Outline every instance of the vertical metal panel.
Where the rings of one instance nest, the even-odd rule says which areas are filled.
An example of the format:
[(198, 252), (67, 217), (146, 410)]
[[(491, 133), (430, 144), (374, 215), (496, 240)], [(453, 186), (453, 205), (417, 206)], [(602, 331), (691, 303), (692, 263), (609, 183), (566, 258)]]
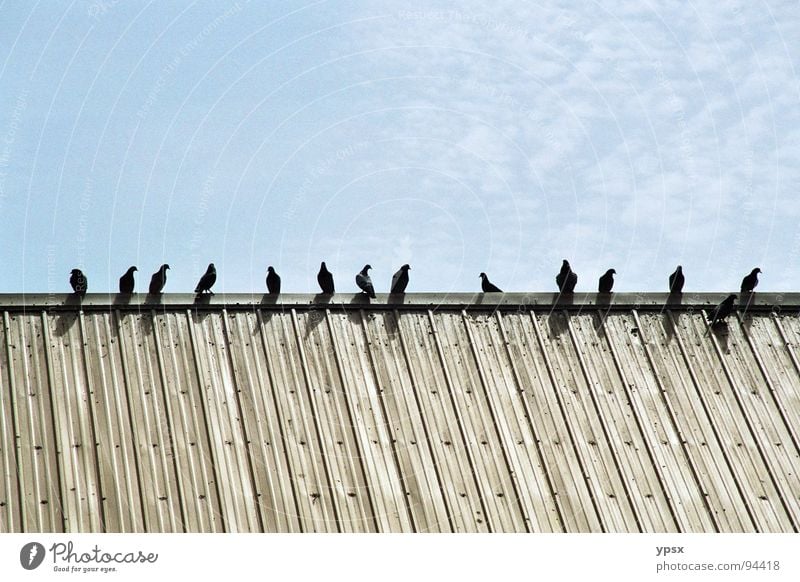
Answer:
[(88, 382), (91, 387), (91, 407), (94, 413), (99, 475), (103, 494), (104, 530), (116, 532), (141, 532), (142, 516), (138, 470), (130, 436), (132, 432), (127, 407), (127, 401), (120, 363), (119, 343), (112, 333), (111, 313), (96, 313), (85, 317), (82, 326), (87, 362), (91, 362), (86, 371)]
[(680, 436), (675, 430), (668, 404), (662, 397), (662, 390), (658, 378), (652, 374), (646, 346), (635, 311), (631, 313), (609, 314), (602, 321), (603, 339), (607, 342), (619, 371), (622, 385), (630, 404), (632, 418), (644, 442), (643, 453), (640, 457), (645, 465), (651, 467), (658, 480), (667, 508), (660, 507), (661, 518), (666, 520), (668, 512), (674, 523), (663, 522), (664, 527), (669, 530), (671, 525), (681, 531), (716, 531), (716, 526), (706, 506), (692, 467), (683, 450)]
[(442, 532), (451, 531), (448, 503), (441, 477), (429, 439), (423, 411), (420, 407), (417, 395), (418, 389), (408, 362), (407, 351), (398, 323), (399, 315), (396, 311), (371, 314), (366, 317), (364, 330), (367, 335), (370, 355), (389, 433), (395, 448), (399, 472), (406, 490), (407, 502), (416, 532)]
[(158, 312), (120, 307), (3, 313), (0, 353), (0, 531), (726, 531), (796, 531), (800, 525), (800, 367), (797, 350), (800, 316), (749, 312), (708, 333), (705, 319), (682, 308), (660, 313), (614, 307), (605, 312), (507, 310), (448, 308), (432, 311), (423, 305), (373, 309), (366, 304), (336, 309), (323, 305), (285, 310), (161, 307)]
[(562, 399), (566, 418), (571, 427), (575, 445), (584, 462), (587, 478), (593, 486), (593, 495), (598, 501), (597, 507), (606, 531), (623, 532), (640, 530), (640, 521), (631, 503), (630, 497), (619, 471), (619, 461), (607, 438), (606, 419), (600, 416), (593, 387), (588, 384), (586, 365), (575, 347), (570, 318), (564, 313), (553, 312), (548, 315), (535, 315), (537, 328), (548, 330), (547, 341), (541, 343), (551, 366), (557, 389)]
[(703, 317), (696, 315), (684, 317), (680, 332), (684, 336), (688, 354), (698, 364), (694, 367), (698, 377), (698, 392), (708, 405), (712, 422), (722, 439), (722, 446), (731, 454), (732, 464), (740, 479), (744, 493), (747, 498), (759, 531), (792, 531), (791, 523), (779, 502), (779, 495), (770, 469), (765, 463), (760, 444), (756, 439), (740, 406), (735, 386), (730, 382), (730, 373), (726, 364), (726, 356), (733, 340), (729, 335), (730, 328), (737, 324), (732, 320), (710, 333)]
[(505, 327), (510, 360), (518, 374), (522, 399), (535, 437), (541, 448), (544, 468), (552, 479), (554, 495), (561, 510), (564, 526), (568, 532), (599, 532), (603, 530), (595, 505), (595, 500), (588, 487), (583, 462), (576, 452), (573, 435), (564, 415), (563, 404), (559, 397), (551, 366), (545, 352), (540, 348), (538, 328), (535, 316), (531, 313), (522, 312), (502, 316), (502, 322)]
[(547, 470), (540, 465), (537, 447), (525, 418), (526, 412), (521, 406), (513, 364), (506, 359), (504, 338), (497, 319), (490, 314), (468, 315), (462, 311), (462, 318), (476, 366), (483, 396), (486, 400), (488, 416), (486, 422), (491, 423), (499, 440), (502, 453), (501, 457), (511, 478), (513, 490), (527, 530), (540, 532), (563, 531)]
[(480, 493), (477, 487), (475, 474), (465, 449), (466, 444), (459, 430), (455, 412), (449, 396), (450, 391), (435, 337), (430, 313), (418, 313), (404, 313), (398, 322), (399, 332), (406, 340), (407, 357), (410, 364), (410, 372), (414, 379), (418, 397), (428, 430), (429, 442), (434, 453), (436, 465), (441, 471), (444, 490), (450, 509), (450, 521), (457, 532), (489, 531)]
[(249, 312), (229, 313), (228, 321), (230, 352), (242, 410), (242, 418), (248, 438), (247, 448), (254, 476), (255, 492), (264, 532), (302, 532), (299, 520), (299, 512), (291, 480), (286, 477), (290, 474), (287, 454), (281, 427), (281, 419), (276, 407), (272, 375), (268, 369), (261, 336), (261, 324), (257, 313)]

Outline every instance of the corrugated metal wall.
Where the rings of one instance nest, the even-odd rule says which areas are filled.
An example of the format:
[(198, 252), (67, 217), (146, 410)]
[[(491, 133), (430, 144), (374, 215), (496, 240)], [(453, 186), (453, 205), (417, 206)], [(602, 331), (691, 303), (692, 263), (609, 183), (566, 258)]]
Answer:
[(797, 359), (800, 316), (755, 312), (730, 318), (728, 327), (709, 334), (702, 314), (681, 308), (665, 311), (628, 309), (430, 309), (405, 305), (397, 309), (306, 307), (280, 309), (208, 308), (9, 310), (3, 311), (0, 387), (0, 531), (217, 532), (408, 531), (601, 532), (792, 532), (800, 527), (800, 367)]

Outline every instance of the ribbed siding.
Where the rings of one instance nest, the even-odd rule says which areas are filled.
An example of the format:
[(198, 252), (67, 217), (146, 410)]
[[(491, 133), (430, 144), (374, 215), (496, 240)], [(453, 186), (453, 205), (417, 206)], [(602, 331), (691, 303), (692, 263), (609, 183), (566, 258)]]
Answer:
[(800, 353), (800, 316), (763, 310), (731, 316), (726, 327), (710, 333), (701, 313), (677, 306), (668, 310), (569, 305), (552, 309), (520, 305), (518, 309), (401, 307), (310, 305), (295, 303), (280, 309), (171, 306), (4, 310), (0, 354), (0, 526), (1, 532), (468, 532), (491, 531), (514, 532), (791, 532), (800, 529)]

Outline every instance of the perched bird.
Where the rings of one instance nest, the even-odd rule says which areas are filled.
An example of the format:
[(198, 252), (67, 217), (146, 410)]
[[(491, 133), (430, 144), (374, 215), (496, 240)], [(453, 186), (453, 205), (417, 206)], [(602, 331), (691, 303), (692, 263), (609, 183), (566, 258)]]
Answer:
[(375, 298), (376, 297), (373, 285), (370, 277), (367, 272), (372, 268), (368, 263), (356, 276), (355, 278), (357, 286), (371, 298)]
[(749, 275), (745, 276), (742, 281), (740, 289), (742, 293), (752, 293), (755, 288), (758, 284), (758, 274), (761, 273), (760, 268), (754, 268)]
[(119, 282), (119, 289), (121, 294), (132, 294), (134, 290), (135, 285), (134, 272), (138, 270), (136, 266), (131, 266), (124, 275), (120, 277)]
[(321, 289), (323, 294), (334, 294), (335, 292), (334, 281), (332, 273), (327, 268), (325, 262), (321, 262), (321, 266), (317, 276), (318, 283)]
[(161, 294), (166, 282), (166, 270), (171, 268), (168, 264), (163, 264), (156, 273), (151, 276), (149, 287), (149, 294), (156, 295)]
[(719, 322), (723, 321), (734, 311), (734, 304), (737, 298), (736, 294), (731, 294), (722, 301), (715, 309), (712, 314), (710, 326), (713, 327)]
[(86, 294), (88, 286), (88, 282), (86, 277), (80, 269), (71, 269), (71, 276), (69, 281), (74, 293), (84, 296)]
[(281, 286), (281, 279), (272, 266), (268, 266), (268, 273), (266, 279), (266, 283), (269, 294), (279, 294)]
[(391, 286), (390, 293), (395, 294), (404, 294), (409, 281), (409, 277), (408, 272), (410, 268), (409, 264), (404, 264), (393, 276)]
[(502, 290), (490, 282), (486, 274), (481, 272), (479, 276), (482, 281), (481, 286), (483, 292), (502, 292)]
[(573, 293), (578, 279), (577, 274), (572, 271), (569, 262), (564, 258), (559, 274), (556, 277), (556, 282), (558, 287), (561, 292), (569, 293)]
[(613, 287), (614, 281), (614, 277), (613, 277), (616, 272), (614, 269), (610, 269), (605, 272), (599, 279), (598, 289), (599, 293), (610, 293)]
[(214, 264), (210, 263), (204, 275), (200, 279), (194, 292), (199, 294), (202, 293), (207, 292), (213, 295), (211, 288), (214, 284), (216, 280), (216, 270)]
[(682, 293), (682, 290), (685, 282), (685, 278), (682, 270), (682, 266), (678, 265), (675, 272), (669, 276), (669, 285), (670, 293), (678, 294)]

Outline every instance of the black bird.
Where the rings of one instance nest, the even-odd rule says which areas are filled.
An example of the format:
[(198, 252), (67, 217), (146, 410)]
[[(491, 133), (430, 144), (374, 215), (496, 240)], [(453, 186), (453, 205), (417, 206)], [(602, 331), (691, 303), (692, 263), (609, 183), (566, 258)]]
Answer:
[(370, 276), (369, 277), (368, 272), (372, 267), (368, 264), (357, 274), (355, 279), (358, 286), (364, 292), (371, 298), (376, 298), (374, 288)]
[(156, 273), (151, 276), (149, 287), (149, 294), (154, 295), (161, 294), (166, 282), (167, 277), (166, 274), (166, 270), (171, 268), (168, 264), (163, 264)]
[(723, 321), (734, 311), (734, 304), (737, 298), (736, 294), (731, 294), (722, 301), (715, 309), (712, 315), (711, 320), (710, 327), (714, 327), (718, 323)]
[(408, 270), (410, 270), (410, 266), (407, 264), (404, 264), (394, 275), (392, 279), (390, 293), (395, 294), (404, 294), (409, 280)]
[(124, 275), (120, 277), (119, 282), (119, 289), (121, 294), (132, 294), (134, 290), (135, 285), (134, 272), (138, 270), (136, 266), (131, 266)]
[(80, 269), (71, 269), (71, 276), (69, 281), (74, 293), (83, 296), (86, 294), (88, 286), (88, 282), (86, 277)]
[(752, 293), (755, 288), (758, 284), (758, 274), (761, 273), (760, 268), (754, 268), (749, 275), (745, 276), (742, 281), (740, 291), (743, 293)]
[(608, 269), (606, 273), (599, 278), (598, 292), (606, 294), (610, 293), (613, 287), (614, 281), (614, 277), (613, 277), (616, 272), (614, 269)]
[(272, 266), (268, 266), (268, 273), (266, 279), (266, 283), (269, 294), (280, 294), (281, 283), (281, 279)]
[(483, 292), (498, 292), (502, 293), (502, 290), (490, 282), (486, 274), (481, 272), (479, 276), (482, 281), (481, 286)]
[(327, 268), (325, 262), (321, 262), (321, 266), (317, 276), (318, 283), (321, 289), (323, 294), (327, 294), (331, 295), (335, 293), (334, 281), (332, 273)]
[(572, 271), (569, 262), (564, 258), (559, 274), (556, 277), (556, 282), (560, 291), (566, 293), (573, 293), (578, 279), (577, 274)]
[(204, 275), (200, 279), (194, 292), (200, 294), (206, 292), (212, 295), (215, 294), (211, 291), (211, 287), (214, 285), (217, 276), (215, 267), (213, 263), (210, 263)]
[(682, 266), (678, 265), (675, 272), (669, 276), (669, 288), (671, 294), (681, 294), (685, 281), (685, 277), (682, 271)]

